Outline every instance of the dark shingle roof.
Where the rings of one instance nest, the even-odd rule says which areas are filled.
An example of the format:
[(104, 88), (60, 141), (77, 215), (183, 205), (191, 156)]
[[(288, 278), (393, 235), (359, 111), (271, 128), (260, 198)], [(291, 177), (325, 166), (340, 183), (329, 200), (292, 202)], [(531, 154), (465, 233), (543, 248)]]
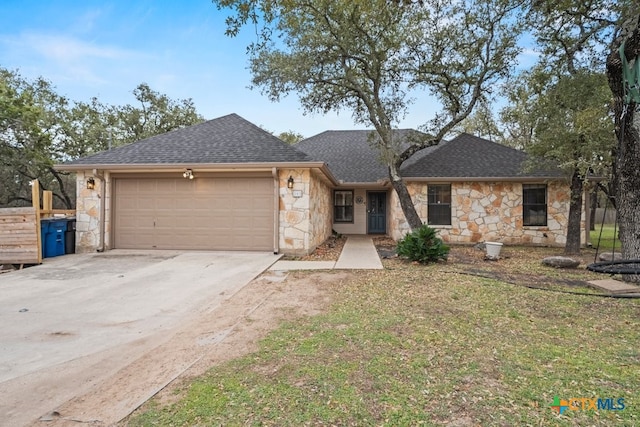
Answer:
[(306, 162), (313, 161), (308, 156), (236, 114), (231, 114), (219, 118), (138, 141), (133, 143), (69, 162), (65, 165), (161, 164), (253, 163), (272, 162)]
[(562, 177), (562, 171), (554, 167), (525, 170), (525, 163), (528, 157), (526, 153), (488, 140), (463, 133), (445, 144), (439, 146), (427, 155), (423, 155), (420, 159), (412, 162), (407, 162), (401, 170), (403, 177), (417, 177), (480, 178), (501, 177), (507, 178), (540, 177)]
[[(561, 177), (562, 171), (553, 168), (532, 170), (524, 170), (524, 164), (527, 158), (527, 153), (468, 134), (462, 134), (449, 141), (443, 141), (439, 145), (426, 148), (418, 152), (404, 163), (401, 169), (402, 175), (407, 178), (490, 178)], [(388, 177), (387, 169), (380, 161), (378, 152), (370, 146), (368, 141), (372, 131), (365, 130), (355, 131), (327, 131), (300, 142), (294, 146), (306, 153), (315, 160), (325, 162), (337, 179), (347, 183), (375, 182)], [(413, 130), (397, 131), (402, 137), (410, 137)]]
[[(346, 131), (326, 131), (302, 141), (293, 146), (304, 152), (316, 161), (324, 161), (337, 179), (344, 182), (358, 183), (373, 182), (388, 178), (388, 169), (381, 161), (378, 151), (370, 147), (370, 140), (375, 134), (370, 130), (348, 130)], [(417, 131), (409, 129), (395, 131), (394, 137), (404, 139)]]

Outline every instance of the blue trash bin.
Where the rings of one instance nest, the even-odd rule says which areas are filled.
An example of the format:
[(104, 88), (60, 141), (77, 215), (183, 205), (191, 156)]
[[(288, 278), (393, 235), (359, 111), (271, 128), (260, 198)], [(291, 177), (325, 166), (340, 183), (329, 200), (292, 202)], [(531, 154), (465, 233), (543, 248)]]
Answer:
[(65, 232), (67, 227), (67, 223), (65, 220), (51, 219), (46, 219), (41, 221), (41, 230), (43, 233), (43, 240), (42, 244), (43, 248), (43, 258), (46, 258), (60, 256), (65, 254)]
[(45, 259), (45, 250), (47, 242), (47, 236), (49, 224), (49, 221), (45, 219), (42, 219), (40, 223), (41, 247), (41, 257)]

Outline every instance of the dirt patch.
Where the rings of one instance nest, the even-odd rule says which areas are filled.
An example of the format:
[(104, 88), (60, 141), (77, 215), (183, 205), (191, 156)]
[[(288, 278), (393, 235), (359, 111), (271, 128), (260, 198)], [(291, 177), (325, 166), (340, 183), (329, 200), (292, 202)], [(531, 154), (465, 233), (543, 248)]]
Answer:
[(318, 314), (331, 302), (342, 281), (346, 280), (352, 273), (328, 271), (311, 273), (295, 272), (287, 274), (266, 272), (218, 306), (204, 307), (160, 345), (135, 360), (111, 377), (92, 388), (90, 392), (72, 399), (43, 418), (48, 426), (75, 426), (80, 422), (98, 426), (114, 425), (157, 393), (163, 401), (173, 401), (194, 377), (217, 365), (257, 350), (258, 342), (270, 331), (275, 328), (283, 321)]

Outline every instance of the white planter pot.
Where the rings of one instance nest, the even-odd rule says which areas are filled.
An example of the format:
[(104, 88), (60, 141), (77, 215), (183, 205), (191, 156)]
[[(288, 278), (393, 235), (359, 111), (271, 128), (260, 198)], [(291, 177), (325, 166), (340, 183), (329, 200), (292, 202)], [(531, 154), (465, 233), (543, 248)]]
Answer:
[(485, 242), (486, 252), (488, 258), (494, 259), (498, 259), (500, 255), (501, 249), (503, 245), (502, 243), (494, 242)]

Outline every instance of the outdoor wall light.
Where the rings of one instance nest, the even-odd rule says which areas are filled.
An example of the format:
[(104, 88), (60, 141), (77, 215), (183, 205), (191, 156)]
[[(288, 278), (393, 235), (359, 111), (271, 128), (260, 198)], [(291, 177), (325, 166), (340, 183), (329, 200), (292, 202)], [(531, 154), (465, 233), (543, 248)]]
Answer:
[(292, 189), (294, 185), (294, 180), (292, 176), (291, 175), (288, 179), (287, 183), (287, 187), (290, 189)]
[(193, 171), (190, 169), (186, 169), (184, 173), (183, 172), (183, 177), (186, 179), (194, 179)]
[(95, 187), (95, 181), (93, 177), (91, 177), (86, 180), (86, 188), (90, 190), (93, 190)]

